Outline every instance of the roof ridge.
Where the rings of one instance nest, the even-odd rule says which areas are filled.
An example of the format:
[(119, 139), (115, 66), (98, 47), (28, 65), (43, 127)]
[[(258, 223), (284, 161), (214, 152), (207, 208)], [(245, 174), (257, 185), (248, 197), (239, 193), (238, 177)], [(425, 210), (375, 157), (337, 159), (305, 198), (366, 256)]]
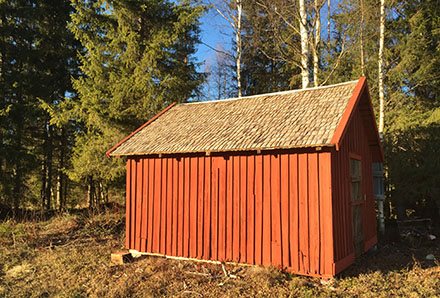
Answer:
[(177, 104), (176, 106), (181, 105), (203, 104), (210, 103), (241, 100), (244, 99), (259, 97), (264, 96), (270, 96), (287, 94), (301, 92), (323, 89), (334, 87), (342, 85), (346, 85), (354, 83), (359, 81), (359, 79), (351, 81), (349, 81), (335, 84), (331, 85), (322, 86), (314, 87), (303, 89), (297, 89), (281, 91), (253, 95), (238, 97), (229, 98), (216, 100), (211, 100), (195, 102), (190, 102)]

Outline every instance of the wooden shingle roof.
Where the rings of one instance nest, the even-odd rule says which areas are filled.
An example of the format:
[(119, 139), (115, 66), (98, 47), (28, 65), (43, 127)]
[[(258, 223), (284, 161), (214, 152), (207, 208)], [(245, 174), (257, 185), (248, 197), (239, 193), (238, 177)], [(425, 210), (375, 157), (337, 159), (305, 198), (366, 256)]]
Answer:
[(332, 145), (331, 141), (359, 81), (357, 80), (336, 85), (252, 96), (236, 99), (180, 104), (171, 107), (123, 141), (108, 151), (111, 156), (141, 155), (165, 153), (212, 152), (231, 151), (264, 150), (287, 148), (325, 146)]

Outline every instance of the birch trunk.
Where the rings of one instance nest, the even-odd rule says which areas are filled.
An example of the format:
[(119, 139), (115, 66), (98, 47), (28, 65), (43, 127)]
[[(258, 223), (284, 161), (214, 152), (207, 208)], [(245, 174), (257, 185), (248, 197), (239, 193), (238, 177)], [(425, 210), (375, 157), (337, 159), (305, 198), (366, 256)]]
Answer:
[(320, 38), (321, 32), (320, 11), (320, 0), (315, 0), (315, 26), (314, 30), (315, 34), (314, 38), (313, 59), (313, 73), (314, 87), (318, 87), (319, 85), (319, 81), (318, 77), (319, 73), (319, 52)]
[(306, 27), (307, 17), (305, 6), (305, 0), (299, 0), (300, 23), (301, 48), (301, 67), (302, 83), (302, 87), (303, 89), (307, 88), (309, 83), (308, 62), (308, 36)]
[(384, 49), (384, 42), (385, 20), (385, 0), (380, 0), (380, 33), (379, 46), (378, 69), (378, 76), (379, 98), (379, 134), (381, 139), (383, 138), (384, 122), (384, 86), (383, 82), (384, 78), (384, 63), (383, 59)]
[(242, 1), (240, 0), (236, 0), (237, 10), (236, 30), (237, 55), (236, 60), (237, 83), (238, 94), (238, 98), (242, 96), (241, 72), (241, 63), (242, 47), (241, 30), (242, 8)]
[(363, 0), (360, 0), (361, 19), (360, 20), (360, 45), (361, 63), (361, 70), (362, 76), (365, 76), (365, 68), (364, 49), (364, 40), (363, 35), (364, 17), (364, 13)]
[(330, 19), (331, 13), (331, 0), (328, 0), (328, 4), (327, 2), (328, 8), (327, 25), (327, 42), (329, 45), (330, 41), (330, 37), (331, 21), (331, 17)]

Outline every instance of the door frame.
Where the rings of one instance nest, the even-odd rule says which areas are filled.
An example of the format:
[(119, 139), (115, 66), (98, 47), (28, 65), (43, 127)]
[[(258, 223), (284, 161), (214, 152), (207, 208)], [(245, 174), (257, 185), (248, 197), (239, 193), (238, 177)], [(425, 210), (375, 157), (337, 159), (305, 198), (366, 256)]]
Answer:
[[(359, 257), (364, 251), (365, 241), (363, 213), (364, 213), (365, 199), (364, 185), (363, 181), (364, 179), (363, 174), (362, 157), (356, 153), (350, 152), (349, 155), (349, 164), (350, 172), (349, 170), (350, 184), (350, 210), (352, 230), (353, 242), (353, 250), (355, 257)], [(351, 159), (360, 161), (360, 169), (361, 179), (360, 183), (361, 191), (361, 199), (357, 201), (353, 201), (352, 184)], [(362, 230), (362, 253), (357, 256), (356, 250), (355, 235), (355, 231), (353, 213), (353, 206), (360, 206), (362, 215), (361, 219), (362, 225), (361, 232)]]

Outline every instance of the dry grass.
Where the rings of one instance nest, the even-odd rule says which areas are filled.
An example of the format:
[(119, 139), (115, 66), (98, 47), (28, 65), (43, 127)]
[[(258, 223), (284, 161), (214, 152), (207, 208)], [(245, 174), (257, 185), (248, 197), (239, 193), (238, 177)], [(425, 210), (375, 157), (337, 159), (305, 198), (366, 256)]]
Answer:
[(340, 276), (325, 284), (321, 283), (319, 279), (300, 277), (284, 273), (274, 268), (263, 268), (252, 266), (227, 266), (227, 270), (238, 278), (226, 278), (220, 265), (195, 262), (171, 260), (158, 257), (145, 257), (125, 265), (115, 265), (110, 263), (110, 253), (123, 248), (123, 225), (122, 214), (108, 212), (93, 216), (83, 214), (57, 216), (45, 222), (33, 222), (19, 223), (11, 221), (0, 223), (0, 297), (173, 297), (385, 297), (440, 297), (440, 267), (438, 262), (423, 261), (426, 253), (433, 253), (438, 260), (440, 254), (439, 241), (430, 247), (413, 250), (403, 247), (385, 246), (373, 255), (364, 256), (356, 265), (352, 266)]

